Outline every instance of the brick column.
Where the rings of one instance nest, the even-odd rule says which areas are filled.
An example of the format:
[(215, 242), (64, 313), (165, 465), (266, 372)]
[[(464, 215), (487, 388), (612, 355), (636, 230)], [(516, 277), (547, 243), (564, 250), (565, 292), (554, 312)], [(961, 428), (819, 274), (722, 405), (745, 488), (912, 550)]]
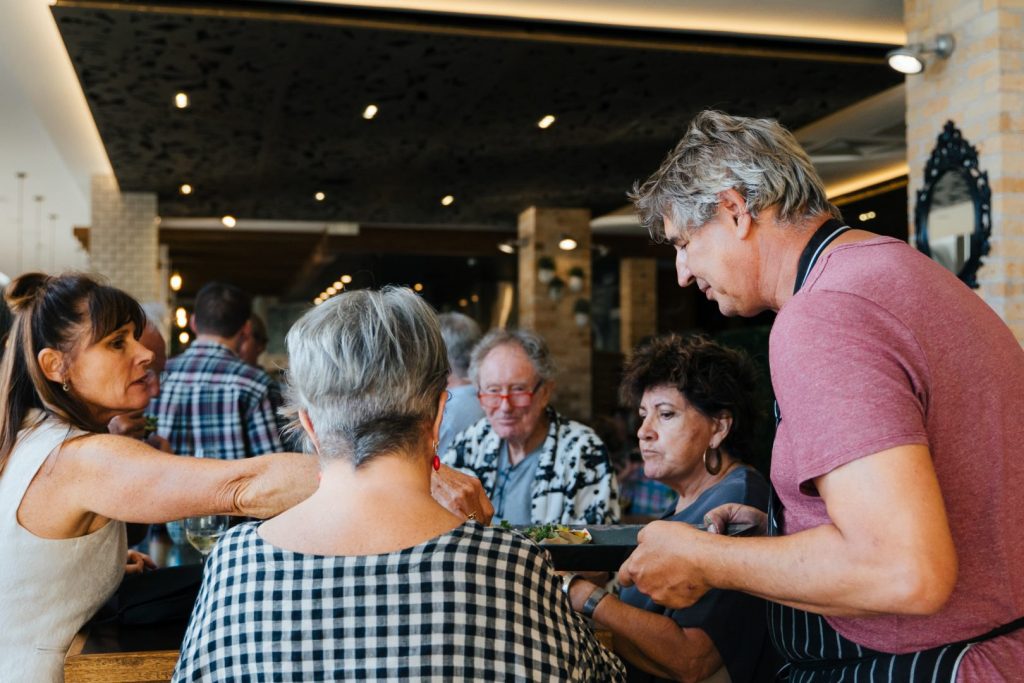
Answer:
[(92, 222), (90, 232), (90, 256), (91, 270), (107, 279), (110, 284), (127, 292), (154, 312), (166, 306), (166, 278), (161, 277), (162, 270), (166, 270), (166, 265), (160, 263), (158, 238), (157, 199), (155, 193), (121, 193), (114, 176), (94, 176), (92, 180), (91, 202)]
[(951, 33), (957, 43), (953, 54), (945, 60), (929, 56), (925, 72), (907, 77), (907, 137), (910, 172), (910, 216), (913, 221), (916, 192), (922, 186), (925, 165), (945, 121), (951, 119), (978, 151), (980, 169), (988, 172), (992, 193), (992, 249), (979, 272), (980, 294), (1007, 323), (1020, 341), (1024, 342), (1024, 36), (1024, 5), (1018, 0), (905, 0), (904, 13), (909, 43), (928, 42), (940, 33)]
[(621, 313), (620, 346), (622, 353), (628, 356), (639, 342), (646, 337), (657, 334), (657, 269), (656, 260), (651, 258), (623, 258), (620, 263), (620, 309)]
[[(576, 300), (590, 301), (592, 280), (590, 237), (590, 211), (583, 209), (555, 209), (531, 207), (519, 215), (518, 234), (522, 244), (519, 253), (519, 325), (542, 334), (548, 344), (553, 358), (559, 369), (554, 404), (559, 411), (575, 419), (586, 421), (591, 418), (592, 354), (592, 338), (590, 325), (578, 326), (575, 321), (573, 311)], [(542, 256), (554, 259), (556, 276), (567, 284), (558, 301), (551, 299), (549, 286), (538, 280), (538, 261)], [(578, 292), (570, 291), (568, 284), (573, 267), (583, 270), (583, 288)], [(564, 234), (577, 240), (578, 246), (574, 251), (562, 251), (557, 245)]]

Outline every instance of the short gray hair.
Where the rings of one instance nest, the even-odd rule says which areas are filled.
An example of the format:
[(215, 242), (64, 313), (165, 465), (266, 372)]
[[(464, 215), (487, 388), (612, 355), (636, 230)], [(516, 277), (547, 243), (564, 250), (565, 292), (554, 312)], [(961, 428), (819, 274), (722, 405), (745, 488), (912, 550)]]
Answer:
[(487, 333), (473, 350), (470, 365), (470, 377), (473, 384), (479, 389), (479, 371), (481, 363), (492, 350), (504, 345), (517, 345), (522, 349), (531, 362), (539, 378), (545, 382), (552, 380), (557, 372), (557, 368), (551, 358), (547, 344), (541, 336), (535, 332), (523, 329), (511, 330), (496, 328)]
[(467, 378), (472, 349), (479, 341), (482, 335), (481, 329), (478, 323), (470, 317), (458, 312), (452, 312), (439, 315), (439, 320), (441, 331), (446, 347), (452, 374), (461, 379)]
[(286, 342), (289, 354), (288, 398), (291, 411), (306, 410), (315, 428), (322, 459), (346, 458), (357, 467), (378, 454), (411, 448), (421, 439), (423, 426), (436, 418), (439, 398), (446, 386), (449, 366), (435, 311), (409, 289), (389, 286), (379, 291), (360, 290), (343, 293), (308, 311), (288, 332)]
[(677, 228), (691, 230), (700, 227), (713, 218), (718, 209), (719, 193), (733, 188), (745, 198), (749, 213), (756, 219), (760, 211), (773, 206), (777, 209), (779, 222), (792, 223), (803, 218), (825, 214), (840, 219), (840, 211), (828, 201), (823, 184), (809, 157), (790, 132), (775, 120), (731, 116), (721, 112), (710, 110), (700, 113), (692, 120), (686, 134), (653, 175), (643, 184), (637, 183), (629, 195), (634, 204), (641, 222), (655, 240), (665, 240), (663, 216), (669, 216)]

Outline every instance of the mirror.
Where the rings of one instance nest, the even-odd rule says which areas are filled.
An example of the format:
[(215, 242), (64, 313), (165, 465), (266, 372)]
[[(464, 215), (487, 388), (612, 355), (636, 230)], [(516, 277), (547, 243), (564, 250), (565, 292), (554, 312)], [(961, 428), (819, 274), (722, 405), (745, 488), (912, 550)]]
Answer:
[(970, 287), (978, 288), (977, 273), (983, 256), (988, 255), (991, 230), (991, 195), (986, 172), (978, 170), (977, 150), (964, 140), (952, 121), (948, 121), (938, 138), (936, 146), (926, 166), (924, 188), (918, 190), (915, 209), (916, 243), (918, 249), (955, 274)]

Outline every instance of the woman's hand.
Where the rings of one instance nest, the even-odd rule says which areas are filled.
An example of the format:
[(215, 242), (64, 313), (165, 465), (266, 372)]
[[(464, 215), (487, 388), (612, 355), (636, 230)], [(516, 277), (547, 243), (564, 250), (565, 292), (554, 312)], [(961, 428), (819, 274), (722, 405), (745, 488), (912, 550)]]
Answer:
[(489, 525), (494, 513), (494, 509), (487, 496), (480, 481), (475, 477), (465, 474), (446, 465), (442, 465), (431, 477), (431, 494), (436, 501), (455, 515), (467, 518), (473, 515), (480, 524)]
[(125, 569), (125, 574), (139, 574), (148, 569), (152, 570), (157, 568), (157, 566), (150, 556), (135, 550), (128, 550)]
[(729, 524), (753, 524), (757, 531), (749, 535), (767, 535), (767, 514), (754, 507), (735, 503), (728, 503), (715, 508), (705, 514), (703, 521), (709, 533), (720, 534), (726, 533)]

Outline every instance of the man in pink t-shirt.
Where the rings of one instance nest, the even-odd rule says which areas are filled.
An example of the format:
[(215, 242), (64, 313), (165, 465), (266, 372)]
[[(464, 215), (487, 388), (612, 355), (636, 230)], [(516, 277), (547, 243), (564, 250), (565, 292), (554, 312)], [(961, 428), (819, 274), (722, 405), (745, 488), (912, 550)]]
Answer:
[(1024, 353), (1010, 331), (981, 299), (949, 273), (902, 242), (844, 227), (808, 158), (789, 132), (775, 122), (702, 112), (658, 171), (632, 194), (642, 219), (652, 232), (675, 246), (680, 286), (695, 284), (728, 315), (753, 315), (768, 308), (779, 312), (771, 336), (771, 367), (780, 420), (773, 453), (772, 479), (777, 495), (770, 520), (752, 510), (733, 506), (713, 512), (708, 521), (719, 527), (731, 519), (763, 522), (772, 538), (723, 538), (668, 523), (653, 523), (641, 534), (640, 545), (620, 571), (620, 578), (668, 607), (686, 607), (712, 587), (745, 591), (774, 601), (769, 616), (774, 643), (787, 660), (794, 681), (852, 679), (915, 681), (1012, 681), (1024, 675), (1024, 591), (1024, 514), (1017, 492), (1024, 486), (1024, 460), (1016, 454), (1024, 438)]

